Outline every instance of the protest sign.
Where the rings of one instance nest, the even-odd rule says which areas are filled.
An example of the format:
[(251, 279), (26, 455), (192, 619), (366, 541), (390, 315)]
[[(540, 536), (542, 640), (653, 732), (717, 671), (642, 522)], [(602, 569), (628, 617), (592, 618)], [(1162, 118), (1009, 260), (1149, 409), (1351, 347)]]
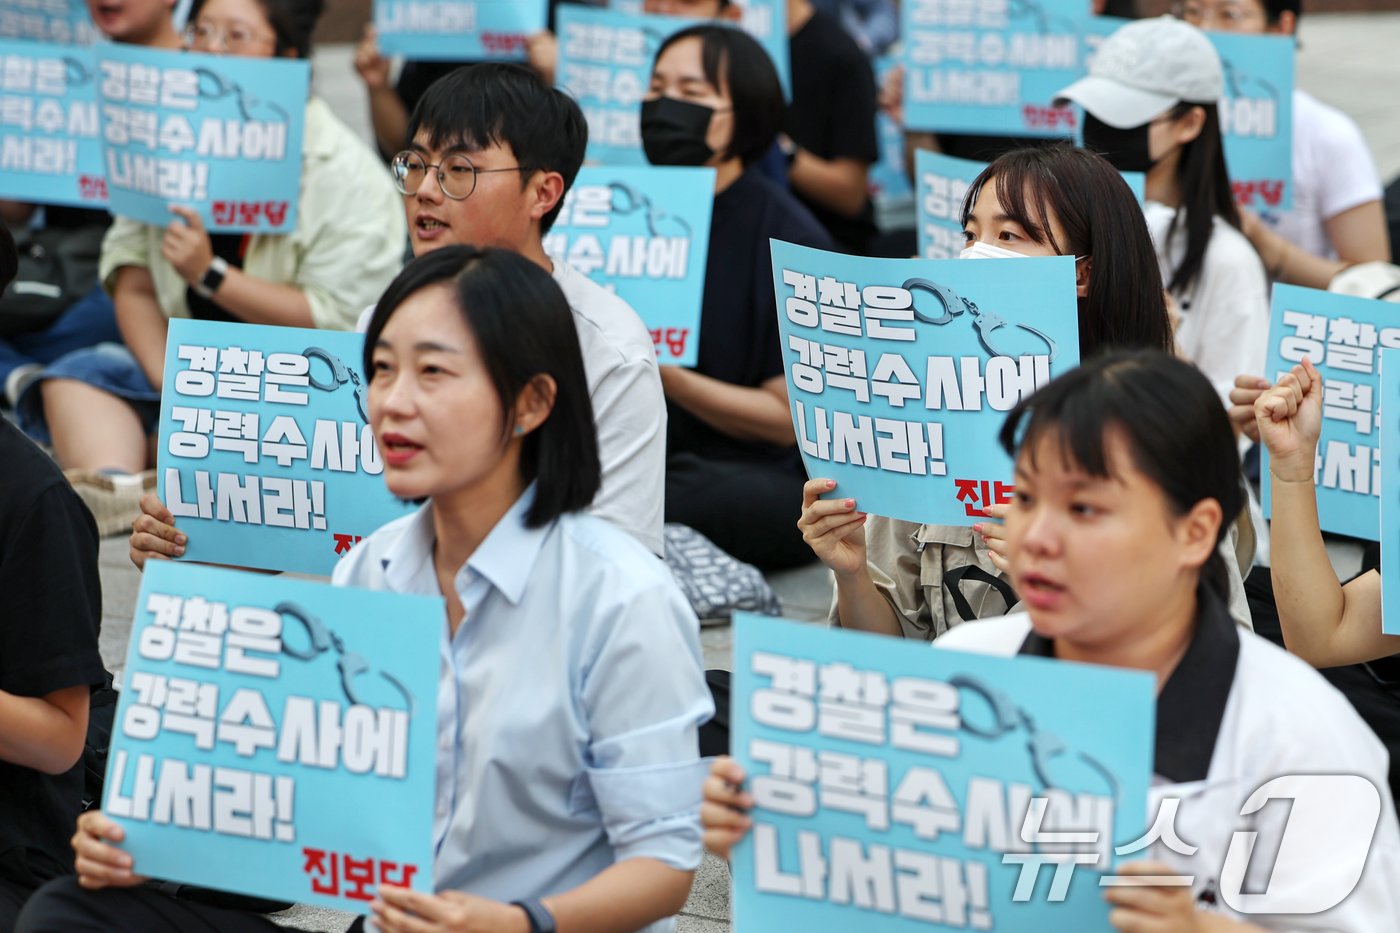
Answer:
[[(1324, 380), (1323, 423), (1315, 469), (1319, 518), (1323, 531), (1378, 541), (1379, 527), (1378, 499), (1382, 466), (1377, 408), (1377, 350), (1400, 348), (1400, 332), (1393, 304), (1276, 283), (1273, 290), (1266, 378), (1275, 381), (1306, 356), (1317, 366)], [(1271, 481), (1265, 449), (1261, 495), (1266, 519), (1271, 517)]]
[(445, 611), (443, 599), (354, 589), (164, 561), (151, 561), (146, 568), (135, 612), (103, 793), (102, 810), (126, 830), (122, 848), (132, 854), (137, 872), (162, 879), (364, 913), (380, 882), (432, 891), (433, 815), (436, 772), (436, 694)]
[(1296, 47), (1292, 37), (1236, 34), (1211, 31), (1207, 33), (1221, 57), (1225, 80), (1225, 94), (1219, 105), (1224, 149), (1236, 200), (1242, 206), (1256, 210), (1286, 211), (1292, 208), (1292, 109)]
[(671, 167), (628, 168), (584, 167), (579, 173), (550, 232), (544, 238), (544, 248), (554, 262), (563, 262), (618, 294), (638, 313), (650, 332), (661, 364), (693, 366), (696, 361), (716, 172), (711, 168)]
[[(1115, 850), (1144, 836), (1155, 717), (1154, 680), (1146, 673), (1030, 658), (1003, 658), (910, 647), (895, 638), (804, 625), (741, 613), (735, 617), (733, 753), (745, 770), (755, 802), (752, 832), (732, 853), (735, 933), (791, 928), (815, 931), (995, 930), (1002, 933), (1111, 932), (1100, 879), (1113, 874)], [(1082, 840), (1047, 839), (1040, 830), (1093, 834)]]
[(89, 14), (85, 0), (6, 0), (0, 8), (0, 38), (24, 39), (63, 45), (88, 45), (97, 39), (99, 34)]
[(373, 17), (381, 52), (386, 55), (401, 55), (411, 60), (446, 61), (525, 60), (527, 39), (547, 27), (548, 0), (374, 0)]
[[(777, 71), (786, 96), (790, 96), (790, 66), (786, 0), (733, 0), (733, 4), (740, 11), (738, 25), (762, 44), (772, 60)], [(606, 4), (609, 9), (634, 15), (641, 15), (645, 12), (642, 0), (614, 0)]]
[[(613, 166), (648, 165), (640, 138), (640, 104), (649, 87), (651, 70), (657, 50), (669, 35), (696, 24), (728, 25), (721, 21), (698, 20), (671, 16), (630, 14), (609, 9), (598, 9), (563, 3), (557, 13), (559, 53), (555, 85), (576, 98), (590, 127), (586, 158), (592, 163)], [(762, 43), (778, 67), (781, 55), (780, 80), (786, 81), (786, 31)]]
[(99, 95), (109, 202), (113, 213), (164, 228), (176, 219), (169, 206), (184, 205), (198, 211), (209, 233), (286, 233), (296, 228), (310, 62), (304, 60), (251, 58), (159, 50), (121, 44), (109, 44), (98, 47)]
[(35, 203), (103, 208), (107, 203), (93, 60), (87, 49), (40, 42), (0, 40), (0, 139), (0, 197)]
[(363, 336), (355, 333), (176, 319), (169, 326), (159, 429), (158, 472), (160, 496), (188, 537), (185, 558), (195, 561), (326, 575), (358, 540), (412, 508), (391, 494), (382, 480), (383, 465), (367, 417), (367, 382), (361, 375)]
[[(984, 162), (959, 158), (919, 149), (916, 153), (917, 203), (918, 216), (917, 227), (919, 257), (927, 259), (956, 258), (965, 246), (964, 227), (961, 221), (961, 209), (969, 187), (987, 166)], [(1140, 204), (1144, 201), (1145, 174), (1136, 172), (1119, 172)]]
[(1377, 405), (1382, 463), (1380, 485), (1381, 506), (1380, 523), (1381, 540), (1391, 540), (1392, 546), (1381, 548), (1382, 600), (1383, 632), (1400, 636), (1400, 545), (1395, 544), (1400, 538), (1400, 354), (1391, 349), (1380, 352), (1380, 397)]
[(1077, 364), (1080, 352), (1073, 257), (945, 261), (864, 258), (821, 251), (773, 240), (773, 277), (789, 399), (798, 443), (808, 475), (835, 479), (833, 495), (854, 498), (863, 512), (923, 523), (965, 526), (983, 519), (983, 507), (1011, 500), (1012, 463), (995, 440), (1006, 413), (1023, 398)]
[(1042, 137), (1069, 137), (1079, 125), (1073, 108), (1053, 106), (1053, 95), (1082, 75), (1087, 25), (1091, 5), (1089, 0), (911, 0), (902, 5), (905, 125), (910, 129), (938, 132), (984, 133)]

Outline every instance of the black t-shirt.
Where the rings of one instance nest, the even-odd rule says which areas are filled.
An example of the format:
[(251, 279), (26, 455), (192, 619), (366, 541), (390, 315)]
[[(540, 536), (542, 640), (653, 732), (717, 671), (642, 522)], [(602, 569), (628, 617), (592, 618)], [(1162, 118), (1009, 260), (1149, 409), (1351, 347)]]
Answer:
[[(869, 59), (835, 19), (818, 10), (789, 40), (792, 95), (786, 122), (787, 135), (799, 146), (826, 160), (851, 158), (871, 165), (879, 159), (876, 125), (877, 90)], [(852, 220), (828, 210), (799, 194), (800, 199), (846, 251), (862, 254), (876, 231), (872, 204), (868, 197), (860, 215)]]
[[(754, 387), (785, 372), (779, 337), (769, 243), (770, 237), (821, 249), (834, 248), (828, 233), (794, 197), (764, 177), (755, 165), (750, 167), (736, 182), (715, 197), (709, 243), (696, 370), (705, 375), (739, 386)], [(793, 449), (737, 439), (714, 429), (676, 404), (668, 404), (668, 449), (672, 452), (691, 452), (707, 458), (798, 462)]]
[[(230, 268), (242, 269), (245, 253), (250, 235), (246, 234), (209, 234), (213, 256), (224, 259)], [(192, 285), (186, 288), (186, 303), (192, 319), (236, 323), (242, 323), (241, 319), (231, 314), (213, 299), (204, 298)]]
[[(41, 697), (64, 688), (102, 683), (104, 674), (98, 646), (101, 612), (97, 530), (93, 518), (52, 461), (8, 422), (0, 422), (0, 584), (0, 691), (23, 697)], [(0, 761), (0, 874), (20, 884), (34, 884), (73, 870), (70, 840), (80, 805), (84, 779), (81, 761), (63, 775), (54, 776)]]

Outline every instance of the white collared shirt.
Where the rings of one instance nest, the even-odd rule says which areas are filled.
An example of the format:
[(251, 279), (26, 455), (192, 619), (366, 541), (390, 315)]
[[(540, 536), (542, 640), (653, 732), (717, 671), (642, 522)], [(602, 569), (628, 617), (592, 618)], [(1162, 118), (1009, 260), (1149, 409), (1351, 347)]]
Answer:
[[(1176, 797), (1182, 801), (1174, 824), (1182, 841), (1200, 848), (1191, 856), (1180, 855), (1160, 841), (1148, 848), (1148, 856), (1194, 878), (1192, 892), (1200, 907), (1274, 931), (1333, 931), (1340, 933), (1393, 933), (1400, 918), (1400, 831), (1388, 783), (1388, 752), (1343, 695), (1306, 663), (1254, 634), (1227, 625), (1238, 637), (1238, 656), (1232, 671), (1219, 662), (1217, 649), (1198, 653), (1197, 670), (1186, 673), (1201, 690), (1178, 691), (1174, 703), (1162, 699), (1190, 656), (1184, 657), (1158, 699), (1157, 758), (1170, 757), (1175, 767), (1208, 760), (1201, 773), (1181, 774), (1174, 781), (1156, 773), (1149, 794), (1147, 817), (1153, 819), (1163, 798)], [(1255, 790), (1277, 776), (1315, 773), (1344, 773), (1367, 778), (1381, 794), (1380, 817), (1361, 879), (1353, 892), (1334, 908), (1312, 915), (1261, 916), (1236, 914), (1219, 895), (1220, 877), (1232, 836), (1237, 831), (1258, 831), (1260, 855), (1250, 860), (1244, 892), (1271, 890), (1293, 891), (1317, 883), (1334, 866), (1326, 851), (1307, 845), (1305, 858), (1273, 859), (1290, 812), (1286, 803), (1273, 802), (1251, 816), (1240, 816), (1244, 803)], [(1004, 656), (1017, 655), (1032, 632), (1029, 614), (1018, 613), (957, 626), (934, 642), (935, 647)], [(1212, 692), (1209, 677), (1232, 677), (1227, 690), (1217, 692), (1224, 704), (1199, 698)], [(1212, 744), (1206, 723), (1213, 715), (1220, 723)]]
[[(526, 528), (525, 517), (533, 498), (532, 486), (493, 529), (454, 579), (466, 615), (455, 636), (442, 626), (434, 869), (434, 886), (507, 901), (567, 892), (624, 858), (648, 857), (682, 870), (694, 869), (702, 857), (698, 811), (705, 767), (698, 757), (697, 728), (714, 713), (705, 683), (696, 618), (663, 564), (628, 535), (589, 515), (568, 514), (541, 528)], [(435, 532), (431, 504), (382, 528), (356, 546), (335, 570), (335, 584), (432, 596), (440, 593), (433, 563)], [(669, 930), (669, 920), (647, 929)]]

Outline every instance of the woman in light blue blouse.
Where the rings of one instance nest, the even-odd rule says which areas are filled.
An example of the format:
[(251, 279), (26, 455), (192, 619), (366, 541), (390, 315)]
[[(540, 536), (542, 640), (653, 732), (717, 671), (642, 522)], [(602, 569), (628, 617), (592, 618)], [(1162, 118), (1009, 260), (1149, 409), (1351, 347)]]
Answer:
[[(705, 772), (697, 757), (697, 728), (713, 711), (702, 673), (697, 621), (662, 563), (626, 533), (583, 513), (600, 483), (597, 444), (583, 366), (568, 304), (548, 273), (516, 253), (449, 246), (410, 262), (379, 301), (366, 336), (370, 420), (381, 450), (388, 487), (401, 498), (426, 502), (416, 513), (385, 526), (358, 545), (336, 570), (334, 583), (447, 598), (441, 646), (433, 896), (382, 885), (372, 909), (381, 930), (588, 931), (662, 931), (684, 903), (700, 858), (699, 791)], [(83, 817), (75, 841), (82, 887), (127, 887), (136, 879), (116, 825), (95, 813)], [(74, 882), (61, 893), (64, 909), (86, 900), (109, 929), (140, 929), (138, 906), (162, 895), (150, 889), (87, 891)], [(192, 913), (179, 929), (263, 929), (205, 917), (212, 908), (181, 901), (160, 906)]]

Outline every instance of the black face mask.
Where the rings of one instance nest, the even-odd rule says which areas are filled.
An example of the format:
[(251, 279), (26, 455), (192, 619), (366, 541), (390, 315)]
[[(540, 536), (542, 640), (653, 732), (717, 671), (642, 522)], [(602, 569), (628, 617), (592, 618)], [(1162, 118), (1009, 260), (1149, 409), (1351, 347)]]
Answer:
[(1147, 173), (1156, 162), (1150, 157), (1149, 140), (1150, 123), (1123, 130), (1112, 127), (1086, 112), (1083, 131), (1084, 147), (1100, 154), (1118, 170)]
[(641, 106), (640, 131), (645, 154), (649, 162), (655, 165), (684, 166), (702, 166), (715, 154), (705, 140), (715, 108), (668, 97), (661, 97), (655, 100), (643, 101)]

